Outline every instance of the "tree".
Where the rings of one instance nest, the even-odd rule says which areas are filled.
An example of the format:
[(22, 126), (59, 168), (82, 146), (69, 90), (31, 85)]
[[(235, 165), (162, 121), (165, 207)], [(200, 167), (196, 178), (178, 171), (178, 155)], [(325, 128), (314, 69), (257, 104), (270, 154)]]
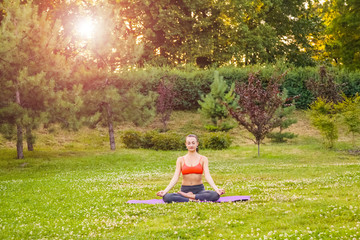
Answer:
[(325, 51), (334, 58), (337, 65), (342, 65), (352, 70), (360, 69), (360, 40), (357, 33), (360, 25), (360, 17), (359, 13), (360, 9), (360, 2), (357, 0), (338, 0), (334, 1), (329, 1), (327, 6), (329, 10), (327, 17), (329, 18), (327, 32), (326, 31)]
[(116, 6), (104, 1), (97, 4), (79, 8), (76, 18), (79, 19), (85, 16), (92, 18), (95, 29), (94, 34), (87, 39), (82, 38), (77, 32), (75, 22), (66, 26), (72, 29), (65, 30), (73, 35), (74, 49), (78, 49), (79, 53), (76, 57), (77, 65), (77, 71), (74, 77), (84, 86), (84, 101), (86, 104), (82, 110), (83, 114), (89, 118), (92, 126), (102, 122), (108, 127), (109, 135), (110, 149), (115, 151), (115, 145), (114, 124), (126, 119), (137, 124), (150, 120), (153, 115), (153, 104), (155, 95), (151, 93), (144, 95), (139, 94), (130, 86), (124, 86), (123, 82), (115, 75), (121, 75), (121, 71), (127, 71), (126, 67), (131, 67), (138, 59), (141, 55), (142, 51), (142, 47), (136, 43), (134, 36), (126, 30), (126, 24), (123, 19)]
[(352, 97), (348, 97), (344, 94), (342, 95), (343, 101), (339, 102), (334, 106), (339, 112), (340, 118), (341, 120), (345, 125), (348, 129), (348, 133), (351, 133), (352, 137), (353, 145), (355, 148), (355, 136), (356, 134), (360, 134), (360, 97), (358, 93), (356, 95)]
[(326, 101), (336, 103), (341, 100), (341, 98), (340, 89), (338, 85), (335, 81), (333, 75), (327, 71), (325, 66), (321, 66), (319, 70), (319, 78), (318, 80), (314, 79), (309, 79), (306, 83), (307, 88), (312, 92), (316, 99), (320, 97), (321, 98)]
[(277, 142), (285, 142), (287, 138), (288, 139), (292, 139), (293, 138), (297, 136), (293, 133), (287, 132), (283, 132), (283, 130), (287, 128), (293, 124), (297, 122), (297, 120), (290, 117), (293, 112), (296, 108), (294, 102), (294, 101), (297, 97), (297, 96), (288, 98), (287, 89), (284, 89), (281, 95), (282, 100), (282, 104), (277, 110), (275, 114), (275, 118), (279, 119), (278, 124), (279, 132), (272, 132), (267, 135), (267, 137), (272, 139), (272, 141)]
[(160, 65), (166, 64), (173, 65), (188, 63), (202, 67), (232, 63), (243, 65), (273, 62), (282, 57), (295, 64), (302, 66), (315, 64), (311, 58), (313, 51), (312, 38), (316, 37), (322, 26), (321, 18), (318, 13), (318, 1), (299, 0), (293, 1), (277, 0), (279, 1), (249, 0), (219, 1), (203, 0), (184, 1), (180, 0), (154, 0), (144, 1), (138, 0), (129, 2), (128, 0), (117, 0), (122, 10), (121, 14), (128, 24), (128, 31), (134, 33), (144, 45), (144, 53), (140, 61)]
[(224, 62), (230, 59), (227, 33), (230, 27), (223, 24), (223, 20), (221, 17), (223, 14), (222, 8), (227, 6), (221, 1), (216, 2), (207, 0), (184, 1), (182, 0), (154, 0), (146, 1), (138, 0), (132, 1), (130, 5), (128, 0), (116, 1), (122, 10), (121, 14), (125, 19), (128, 24), (128, 31), (133, 33), (137, 36), (141, 36), (140, 40), (144, 45), (144, 52), (140, 62), (143, 63), (147, 62), (156, 65), (174, 65), (186, 63), (198, 64), (202, 68), (218, 61)]
[[(166, 75), (164, 76), (163, 76), (157, 88), (158, 97), (157, 100), (156, 108), (157, 112), (160, 116), (160, 119), (163, 125), (162, 129), (163, 133), (167, 131), (167, 123), (170, 118), (174, 105), (174, 98), (176, 97), (176, 93), (173, 89), (174, 85), (175, 77), (170, 77)], [(170, 78), (170, 79), (167, 83), (165, 79), (167, 79)]]
[(337, 112), (334, 107), (334, 103), (318, 96), (317, 100), (310, 105), (309, 113), (311, 122), (313, 126), (317, 128), (322, 136), (324, 141), (324, 143), (327, 147), (332, 148), (335, 142), (338, 138), (338, 130), (336, 120), (337, 122)]
[[(220, 76), (218, 71), (214, 71), (214, 80), (210, 87), (211, 90), (210, 93), (205, 96), (202, 96), (198, 102), (201, 107), (199, 110), (200, 113), (207, 118), (211, 118), (212, 125), (206, 126), (209, 130), (230, 130), (232, 126), (225, 124), (220, 126), (218, 125), (223, 123), (222, 121), (228, 117), (229, 113), (226, 107), (222, 102), (226, 102), (229, 105), (233, 105), (234, 101), (229, 100), (229, 96), (233, 93), (235, 85), (234, 84), (229, 88), (226, 82), (224, 81), (222, 76)], [(224, 128), (229, 127), (226, 129)]]
[(2, 86), (1, 109), (2, 123), (6, 132), (6, 136), (10, 139), (10, 129), (16, 126), (17, 144), (17, 158), (23, 158), (23, 133), (26, 128), (26, 133), (29, 150), (32, 150), (32, 145), (34, 141), (34, 137), (30, 130), (37, 127), (40, 123), (49, 121), (49, 115), (47, 111), (51, 106), (51, 104), (56, 104), (57, 94), (61, 92), (64, 86), (63, 81), (66, 77), (67, 69), (66, 59), (59, 54), (59, 49), (66, 47), (67, 40), (61, 36), (61, 24), (57, 21), (53, 22), (48, 20), (47, 12), (39, 15), (36, 7), (30, 3), (22, 3), (22, 1), (5, 1), (0, 5), (0, 9), (6, 13), (1, 23), (0, 34), (0, 44), (2, 48), (0, 51), (0, 81)]
[(237, 107), (235, 108), (229, 107), (229, 105), (225, 103), (232, 117), (241, 125), (255, 137), (254, 142), (258, 147), (258, 156), (260, 156), (260, 146), (261, 142), (270, 131), (279, 125), (279, 120), (275, 117), (275, 113), (282, 104), (279, 88), (283, 75), (273, 77), (266, 82), (262, 82), (256, 74), (250, 74), (247, 84), (240, 84), (235, 87), (235, 92), (237, 99)]

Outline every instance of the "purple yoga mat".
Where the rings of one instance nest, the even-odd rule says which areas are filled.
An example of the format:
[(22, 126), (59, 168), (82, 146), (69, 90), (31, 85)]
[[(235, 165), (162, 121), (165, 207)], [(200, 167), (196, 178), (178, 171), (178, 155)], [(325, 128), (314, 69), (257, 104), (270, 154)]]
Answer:
[[(228, 196), (224, 197), (220, 197), (220, 199), (215, 202), (231, 202), (242, 201), (246, 201), (250, 200), (250, 196)], [(148, 200), (130, 200), (126, 203), (131, 203), (138, 204), (136, 203), (149, 204), (165, 204), (165, 202), (161, 199), (152, 199)]]

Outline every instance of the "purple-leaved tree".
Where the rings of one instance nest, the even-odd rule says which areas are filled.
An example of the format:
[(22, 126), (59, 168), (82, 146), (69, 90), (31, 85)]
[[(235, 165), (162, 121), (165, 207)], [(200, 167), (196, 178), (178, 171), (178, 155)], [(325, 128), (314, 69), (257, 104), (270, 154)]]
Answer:
[(165, 132), (168, 130), (167, 127), (167, 122), (169, 121), (174, 105), (174, 101), (176, 94), (177, 93), (173, 90), (174, 86), (174, 76), (164, 76), (160, 81), (160, 82), (157, 88), (158, 97), (156, 105), (157, 112), (160, 116), (160, 120), (162, 124), (162, 131)]
[(268, 82), (262, 82), (259, 78), (257, 74), (250, 74), (247, 84), (238, 84), (235, 88), (235, 97), (238, 105), (235, 108), (225, 104), (227, 107), (231, 116), (241, 125), (255, 137), (255, 139), (251, 139), (254, 143), (258, 145), (258, 156), (260, 156), (260, 146), (261, 142), (270, 131), (280, 125), (278, 124), (279, 119), (275, 117), (276, 110), (281, 106), (283, 102), (281, 97), (279, 88), (281, 80), (282, 80), (285, 74), (275, 77), (270, 78)]

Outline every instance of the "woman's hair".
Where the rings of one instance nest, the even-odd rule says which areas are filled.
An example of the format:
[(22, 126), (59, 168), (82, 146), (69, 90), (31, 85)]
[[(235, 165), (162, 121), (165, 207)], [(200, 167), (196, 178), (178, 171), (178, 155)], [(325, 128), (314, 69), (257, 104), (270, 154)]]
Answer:
[[(186, 138), (190, 137), (194, 137), (199, 144), (199, 140), (197, 136), (198, 135), (193, 134), (190, 134), (186, 136)], [(196, 151), (197, 152), (199, 152), (199, 148), (197, 146)]]

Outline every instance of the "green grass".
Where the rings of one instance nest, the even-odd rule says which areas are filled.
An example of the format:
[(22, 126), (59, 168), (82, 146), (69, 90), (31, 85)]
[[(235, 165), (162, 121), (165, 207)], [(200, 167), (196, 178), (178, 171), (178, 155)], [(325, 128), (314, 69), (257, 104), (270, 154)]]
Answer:
[[(25, 152), (26, 159), (20, 160), (14, 159), (16, 152), (10, 147), (11, 143), (3, 143), (0, 153), (0, 239), (263, 239), (360, 239), (360, 156), (346, 151), (351, 145), (343, 135), (335, 150), (328, 150), (322, 146), (314, 131), (301, 126), (307, 120), (302, 117), (300, 123), (292, 129), (301, 133), (297, 139), (285, 144), (276, 144), (268, 143), (261, 148), (261, 157), (256, 157), (257, 151), (256, 146), (238, 138), (230, 149), (221, 151), (201, 150), (201, 154), (208, 156), (212, 176), (218, 186), (226, 189), (226, 195), (251, 195), (251, 201), (231, 203), (198, 203), (149, 205), (131, 204), (125, 203), (131, 199), (149, 199), (156, 198), (156, 192), (165, 188), (169, 182), (174, 171), (176, 158), (186, 152), (139, 150), (122, 149), (119, 143), (117, 151), (109, 152), (106, 138), (95, 134), (97, 130), (83, 130), (77, 133), (67, 133), (60, 130), (51, 135), (45, 132), (38, 134), (38, 143), (33, 153)], [(191, 114), (179, 119), (179, 129), (199, 126), (198, 119), (187, 120)], [(180, 182), (173, 188), (173, 192), (179, 190)], [(50, 141), (51, 145), (40, 143), (45, 139)], [(235, 135), (243, 130), (235, 130), (231, 134)]]

